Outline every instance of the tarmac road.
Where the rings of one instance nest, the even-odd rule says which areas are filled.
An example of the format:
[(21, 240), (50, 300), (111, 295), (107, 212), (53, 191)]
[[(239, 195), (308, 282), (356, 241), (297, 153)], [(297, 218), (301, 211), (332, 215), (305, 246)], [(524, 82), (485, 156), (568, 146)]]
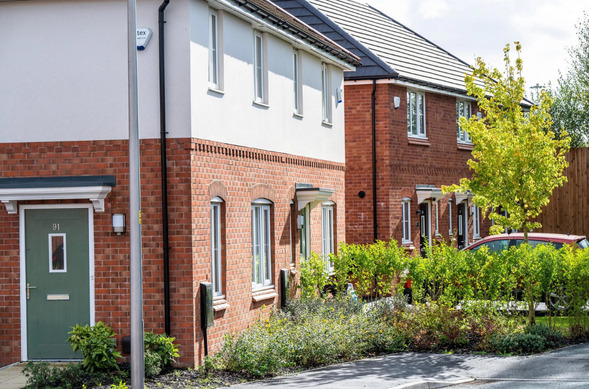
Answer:
[(471, 383), (453, 386), (457, 388), (473, 389), (518, 388), (589, 388), (589, 342), (545, 353), (528, 356), (515, 356), (507, 357), (499, 356), (414, 353), (403, 353), (352, 362), (272, 379), (231, 386), (235, 389), (276, 388), (307, 388), (336, 389), (359, 388), (389, 389), (398, 387), (415, 389), (422, 388), (444, 387), (461, 380), (474, 379)]

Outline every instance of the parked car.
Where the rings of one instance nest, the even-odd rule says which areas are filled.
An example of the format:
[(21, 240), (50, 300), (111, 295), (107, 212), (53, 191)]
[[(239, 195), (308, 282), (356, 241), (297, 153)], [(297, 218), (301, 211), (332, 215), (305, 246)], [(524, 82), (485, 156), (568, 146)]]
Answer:
[[(533, 247), (539, 244), (552, 244), (558, 249), (562, 248), (564, 244), (575, 245), (579, 248), (584, 249), (589, 247), (589, 242), (585, 236), (564, 234), (546, 233), (534, 233), (532, 232), (528, 234), (528, 243)], [(505, 250), (510, 247), (519, 245), (524, 242), (524, 233), (511, 233), (509, 234), (504, 234), (488, 236), (468, 246), (463, 250), (476, 251), (486, 246), (490, 252), (497, 252)]]
[[(585, 236), (564, 234), (546, 233), (528, 233), (528, 243), (533, 247), (539, 244), (551, 244), (558, 249), (562, 248), (564, 244), (574, 245), (581, 249), (585, 249), (589, 247), (589, 242)], [(476, 251), (486, 246), (490, 252), (497, 252), (505, 250), (510, 247), (519, 245), (525, 242), (523, 233), (512, 233), (510, 234), (504, 234), (488, 236), (468, 246), (463, 250)], [(569, 306), (567, 296), (563, 293), (550, 293), (550, 296), (545, 296), (541, 299), (546, 302), (547, 308), (562, 311), (566, 310)], [(522, 290), (517, 290), (515, 295), (520, 295)]]

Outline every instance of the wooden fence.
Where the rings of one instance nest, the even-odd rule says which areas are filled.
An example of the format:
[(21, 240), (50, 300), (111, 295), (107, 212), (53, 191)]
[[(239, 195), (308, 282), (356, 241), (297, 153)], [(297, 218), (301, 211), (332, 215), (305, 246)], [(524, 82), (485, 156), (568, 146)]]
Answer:
[(539, 231), (545, 232), (562, 233), (566, 233), (589, 236), (589, 148), (582, 148), (578, 149), (572, 149), (567, 156), (569, 167), (564, 171), (569, 181), (562, 186), (554, 191), (549, 204), (544, 208), (542, 214), (537, 218), (543, 227)]

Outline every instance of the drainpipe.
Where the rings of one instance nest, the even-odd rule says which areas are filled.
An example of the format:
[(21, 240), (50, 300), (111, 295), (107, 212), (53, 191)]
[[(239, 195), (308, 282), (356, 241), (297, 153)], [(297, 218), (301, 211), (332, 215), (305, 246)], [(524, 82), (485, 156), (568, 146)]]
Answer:
[(158, 9), (159, 45), (159, 66), (160, 112), (160, 127), (161, 159), (162, 213), (163, 256), (164, 286), (164, 308), (165, 332), (169, 337), (170, 333), (170, 289), (169, 266), (169, 247), (168, 224), (167, 177), (166, 123), (165, 108), (165, 66), (164, 59), (165, 55), (164, 30), (164, 12), (170, 0), (164, 0)]
[(377, 210), (377, 171), (376, 162), (377, 164), (376, 155), (376, 111), (375, 113), (376, 105), (376, 96), (375, 98), (376, 90), (376, 78), (373, 81), (373, 88), (371, 96), (372, 114), (372, 170), (373, 192), (373, 223), (374, 241), (376, 242), (378, 235)]

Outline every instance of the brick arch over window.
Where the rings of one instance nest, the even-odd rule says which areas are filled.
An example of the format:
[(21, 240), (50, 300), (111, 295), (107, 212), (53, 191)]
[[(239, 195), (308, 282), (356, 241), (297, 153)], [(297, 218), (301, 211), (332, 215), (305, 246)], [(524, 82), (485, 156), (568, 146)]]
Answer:
[(256, 184), (250, 188), (250, 195), (251, 201), (262, 198), (269, 200), (275, 203), (275, 192), (273, 188), (266, 184)]
[(400, 198), (408, 197), (409, 198), (413, 198), (414, 192), (415, 191), (410, 188), (402, 188), (401, 192), (400, 193)]
[(222, 182), (218, 180), (213, 180), (209, 185), (208, 192), (209, 190), (209, 198), (219, 197), (226, 201), (228, 200), (228, 196), (226, 188)]

